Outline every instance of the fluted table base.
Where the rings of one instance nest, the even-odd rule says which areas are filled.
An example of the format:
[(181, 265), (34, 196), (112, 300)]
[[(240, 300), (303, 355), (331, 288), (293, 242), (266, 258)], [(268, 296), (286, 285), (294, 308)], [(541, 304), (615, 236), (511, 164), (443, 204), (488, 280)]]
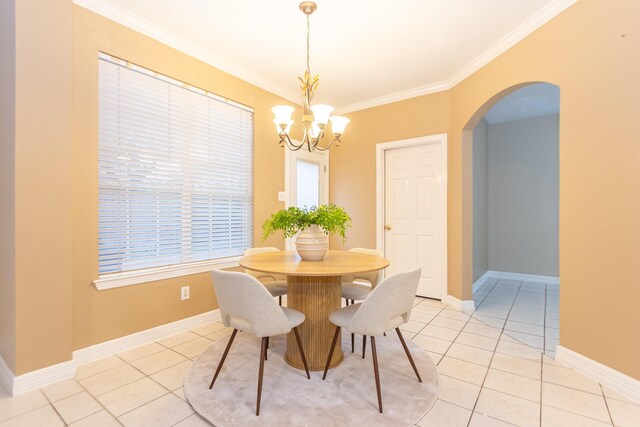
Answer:
[[(341, 308), (341, 276), (300, 276), (288, 275), (287, 307), (303, 312), (306, 317), (305, 321), (299, 328), (303, 348), (307, 359), (309, 370), (318, 371), (324, 370), (335, 328), (329, 321), (329, 314)], [(287, 337), (287, 344), (285, 359), (288, 364), (299, 369), (304, 369), (300, 353), (292, 330)], [(336, 348), (329, 367), (334, 367), (340, 364), (343, 359), (342, 348)]]

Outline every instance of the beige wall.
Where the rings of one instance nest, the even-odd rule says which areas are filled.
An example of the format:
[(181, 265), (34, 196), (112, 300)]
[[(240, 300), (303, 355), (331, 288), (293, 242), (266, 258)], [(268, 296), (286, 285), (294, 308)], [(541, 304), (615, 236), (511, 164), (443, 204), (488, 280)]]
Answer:
[[(610, 2), (599, 0), (581, 0), (509, 50), (446, 93), (435, 94), (350, 114), (354, 125), (345, 133), (343, 146), (332, 154), (332, 202), (345, 205), (356, 220), (347, 245), (374, 245), (374, 220), (369, 220), (375, 201), (371, 182), (375, 159), (369, 154), (377, 142), (448, 131), (449, 153), (448, 188), (449, 293), (464, 300), (471, 299), (472, 269), (472, 168), (471, 131), (494, 102), (524, 83), (542, 81), (559, 85), (561, 95), (560, 124), (560, 182), (559, 251), (562, 288), (560, 307), (561, 345), (640, 380), (640, 341), (635, 327), (640, 321), (640, 315), (635, 306), (640, 297), (640, 228), (637, 223), (640, 216), (640, 144), (636, 143), (640, 130), (640, 105), (636, 94), (640, 93), (640, 38), (636, 31), (640, 16), (640, 2), (629, 0)], [(450, 106), (450, 116), (434, 126), (422, 125)], [(363, 193), (350, 199), (348, 188)], [(380, 131), (381, 121), (386, 132)], [(410, 114), (415, 120), (405, 120)]]
[(2, 0), (0, 4), (0, 75), (2, 79), (0, 86), (0, 356), (11, 369), (15, 370), (15, 340), (16, 336), (15, 309), (15, 192), (15, 71), (16, 66), (15, 49), (16, 36), (15, 31), (15, 2)]
[[(447, 133), (449, 122), (449, 92), (442, 92), (430, 96), (410, 99), (401, 103), (389, 104), (376, 108), (353, 113), (346, 115), (352, 120), (347, 129), (343, 138), (344, 143), (339, 147), (331, 150), (330, 168), (330, 201), (345, 208), (352, 218), (353, 226), (347, 233), (345, 248), (360, 247), (374, 248), (376, 244), (375, 228), (376, 202), (376, 161), (375, 144), (433, 134)], [(332, 248), (338, 249), (343, 247), (341, 240), (334, 237), (331, 242)]]
[(16, 56), (15, 67), (15, 91), (14, 192), (13, 197), (15, 220), (13, 229), (15, 250), (15, 317), (16, 342), (14, 371), (19, 374), (41, 367), (68, 360), (71, 356), (71, 200), (70, 183), (71, 159), (71, 2), (64, 0), (54, 0), (46, 2), (15, 1)]
[[(284, 154), (274, 134), (270, 107), (289, 102), (72, 4), (70, 0), (57, 0), (48, 2), (16, 1), (15, 35), (15, 85), (1, 85), (0, 106), (2, 110), (0, 196), (2, 272), (0, 276), (1, 320), (0, 353), (17, 375), (71, 359), (74, 350), (218, 308), (208, 274), (202, 274), (98, 292), (91, 282), (98, 277), (97, 249), (98, 236), (97, 221), (97, 81), (98, 51), (104, 51), (255, 108), (254, 232), (256, 244), (260, 244), (260, 224), (274, 211), (283, 207), (276, 194), (284, 188)], [(12, 79), (12, 2), (1, 3), (9, 13), (1, 15), (9, 20), (2, 28), (3, 36), (1, 45), (3, 78)], [(179, 286), (191, 285), (191, 300), (179, 301)], [(282, 239), (275, 236), (263, 244), (283, 247)], [(15, 139), (12, 116), (14, 111), (15, 115)]]
[[(345, 206), (355, 219), (347, 246), (373, 246), (375, 242), (375, 143), (445, 132), (449, 135), (448, 190), (449, 294), (470, 300), (472, 276), (471, 130), (492, 102), (521, 83), (541, 81), (557, 84), (561, 90), (560, 135), (560, 203), (561, 345), (640, 379), (640, 343), (635, 326), (640, 318), (635, 306), (640, 296), (640, 259), (640, 181), (639, 106), (636, 94), (640, 92), (640, 39), (635, 31), (640, 17), (640, 1), (582, 0), (451, 90), (351, 114), (352, 121), (341, 148), (331, 152), (331, 201)], [(16, 33), (16, 195), (16, 373), (22, 373), (69, 359), (71, 350), (206, 311), (216, 306), (206, 274), (98, 293), (90, 283), (97, 276), (97, 50), (102, 50), (255, 107), (255, 234), (264, 218), (280, 206), (276, 192), (283, 189), (283, 153), (275, 147), (269, 107), (283, 100), (75, 6), (70, 24), (70, 0), (45, 2), (18, 2)], [(188, 281), (192, 286), (192, 300), (180, 304), (177, 287)], [(72, 127), (68, 123), (69, 84), (73, 74)], [(72, 59), (67, 39), (70, 27), (74, 30)], [(275, 237), (266, 244), (282, 245)]]
[(482, 119), (473, 130), (473, 165), (472, 163), (473, 173), (473, 282), (477, 281), (489, 269), (489, 149), (489, 126), (485, 119)]
[[(256, 244), (284, 247), (281, 237), (275, 235), (263, 244), (260, 240), (262, 222), (274, 211), (283, 208), (283, 204), (277, 201), (277, 193), (284, 190), (284, 150), (278, 146), (270, 109), (274, 105), (290, 102), (233, 77), (162, 44), (75, 5), (73, 11), (73, 73), (74, 91), (73, 102), (74, 120), (72, 189), (73, 193), (73, 348), (77, 349), (215, 309), (217, 305), (208, 273), (98, 292), (91, 283), (98, 275), (97, 249), (98, 245), (97, 134), (98, 52), (102, 51), (255, 108), (254, 123), (254, 239)], [(191, 298), (187, 301), (179, 301), (179, 287), (191, 285)]]
[[(558, 149), (558, 114), (543, 116), (488, 125), (488, 270), (551, 276), (558, 276), (558, 194), (559, 190)], [(475, 227), (476, 207), (476, 189), (474, 180), (474, 250), (476, 246), (475, 238), (478, 234)], [(476, 141), (474, 137), (473, 148), (475, 155)], [(476, 172), (474, 162), (474, 178)]]

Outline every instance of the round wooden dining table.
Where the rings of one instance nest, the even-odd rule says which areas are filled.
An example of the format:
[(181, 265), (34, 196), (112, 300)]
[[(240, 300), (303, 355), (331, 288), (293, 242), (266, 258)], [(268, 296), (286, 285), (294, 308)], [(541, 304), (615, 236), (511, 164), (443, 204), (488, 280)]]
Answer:
[[(363, 253), (343, 251), (328, 251), (322, 261), (302, 261), (295, 251), (283, 251), (257, 254), (241, 258), (239, 264), (246, 269), (287, 276), (287, 307), (300, 311), (307, 317), (300, 328), (302, 344), (310, 370), (320, 371), (324, 369), (334, 331), (335, 330), (328, 318), (331, 313), (341, 308), (341, 276), (380, 270), (388, 267), (389, 261), (382, 257)], [(292, 330), (287, 337), (286, 362), (295, 368), (305, 369)], [(343, 356), (341, 348), (336, 348), (329, 367), (335, 367), (341, 363)]]

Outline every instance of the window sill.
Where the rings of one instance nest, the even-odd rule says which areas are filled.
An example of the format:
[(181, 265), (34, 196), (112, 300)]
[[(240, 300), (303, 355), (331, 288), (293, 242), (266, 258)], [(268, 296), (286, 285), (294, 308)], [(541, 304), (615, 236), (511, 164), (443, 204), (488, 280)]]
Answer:
[(104, 290), (133, 285), (166, 279), (189, 275), (207, 272), (212, 270), (216, 270), (237, 267), (241, 256), (231, 257), (190, 263), (125, 272), (104, 275), (93, 281), (93, 283), (98, 290)]

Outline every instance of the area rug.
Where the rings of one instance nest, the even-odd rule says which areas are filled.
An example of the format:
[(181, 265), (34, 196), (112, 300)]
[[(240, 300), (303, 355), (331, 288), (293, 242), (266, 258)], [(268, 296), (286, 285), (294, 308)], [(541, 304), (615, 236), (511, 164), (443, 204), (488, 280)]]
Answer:
[(185, 378), (184, 391), (189, 402), (200, 415), (217, 427), (242, 426), (412, 426), (426, 414), (436, 400), (439, 388), (436, 368), (426, 352), (410, 341), (407, 342), (424, 383), (418, 382), (396, 334), (376, 339), (381, 381), (384, 414), (378, 413), (377, 398), (369, 341), (365, 360), (361, 358), (362, 338), (356, 340), (356, 354), (351, 354), (350, 334), (343, 334), (344, 361), (337, 367), (330, 370), (326, 380), (322, 381), (322, 372), (311, 372), (311, 380), (307, 379), (304, 371), (293, 368), (284, 361), (286, 336), (272, 337), (265, 366), (260, 417), (255, 415), (255, 409), (260, 347), (260, 340), (250, 334), (238, 333), (220, 374), (212, 390), (208, 387), (228, 340), (223, 338), (210, 346), (193, 363)]

